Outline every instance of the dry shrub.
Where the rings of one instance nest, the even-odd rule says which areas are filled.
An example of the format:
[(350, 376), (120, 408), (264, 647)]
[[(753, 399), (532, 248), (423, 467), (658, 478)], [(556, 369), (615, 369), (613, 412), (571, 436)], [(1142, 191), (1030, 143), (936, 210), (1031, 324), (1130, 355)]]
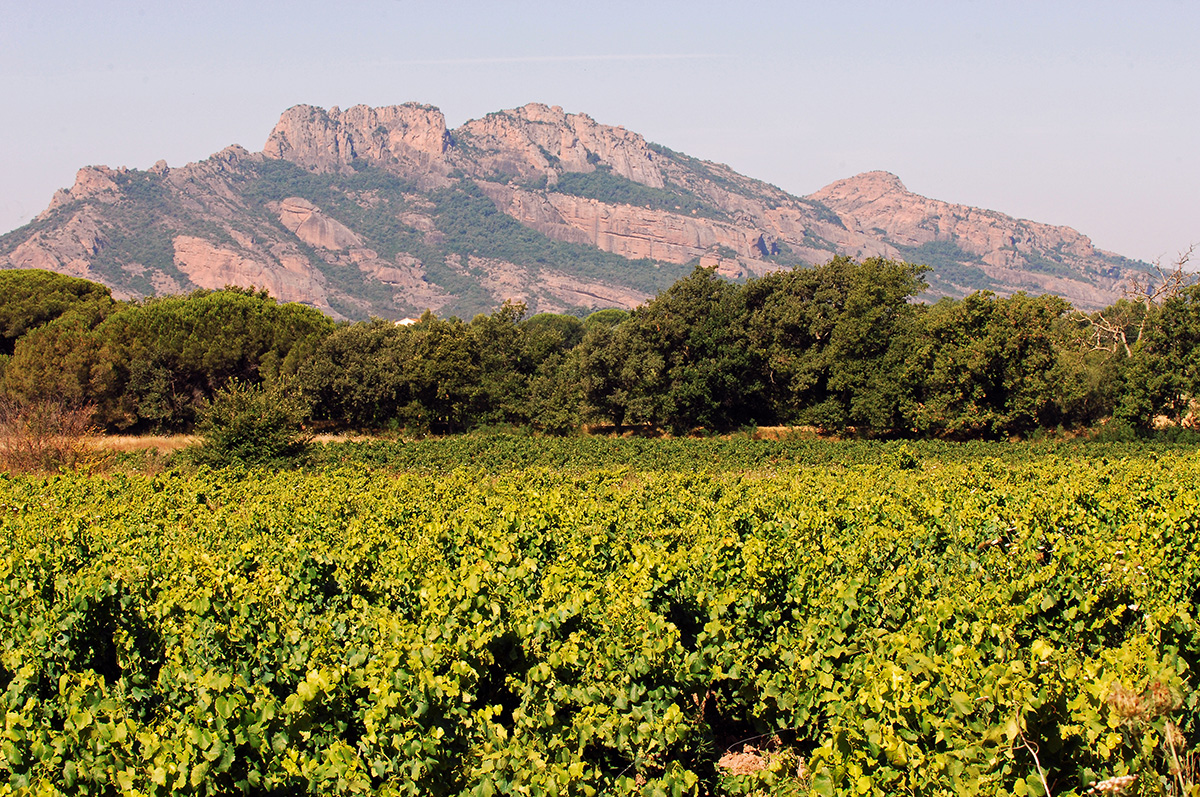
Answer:
[(749, 775), (767, 769), (770, 762), (770, 752), (761, 751), (750, 745), (745, 745), (740, 753), (728, 751), (718, 761), (718, 767), (734, 775)]
[(0, 401), (0, 468), (10, 472), (54, 472), (92, 463), (96, 456), (92, 442), (97, 433), (92, 421), (95, 410), (90, 406), (76, 407), (62, 401), (45, 400), (31, 403), (19, 402), (4, 396)]
[(758, 747), (748, 744), (743, 744), (741, 752), (726, 750), (717, 763), (717, 767), (723, 778), (722, 793), (747, 795), (751, 797), (769, 794), (787, 795), (808, 793), (808, 772), (804, 760), (791, 748), (782, 746), (779, 736), (773, 736), (765, 747)]
[[(1132, 730), (1135, 737), (1142, 742), (1148, 739), (1156, 749), (1154, 753), (1164, 761), (1174, 786), (1178, 787), (1177, 794), (1195, 794), (1200, 772), (1195, 752), (1187, 750), (1187, 741), (1172, 715), (1184, 706), (1184, 695), (1161, 680), (1155, 680), (1139, 693), (1118, 682), (1108, 699), (1109, 705), (1125, 725)], [(1121, 794), (1133, 785), (1137, 775), (1130, 775), (1096, 784), (1091, 792)], [(1145, 743), (1134, 743), (1140, 755), (1146, 756)]]

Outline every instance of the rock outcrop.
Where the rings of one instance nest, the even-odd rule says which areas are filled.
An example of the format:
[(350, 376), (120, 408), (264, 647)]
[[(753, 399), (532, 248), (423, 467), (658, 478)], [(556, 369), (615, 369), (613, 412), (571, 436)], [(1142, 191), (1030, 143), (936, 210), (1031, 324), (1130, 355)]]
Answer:
[(284, 112), (262, 150), (265, 157), (286, 160), (320, 173), (352, 171), (356, 161), (424, 176), (431, 172), (439, 177), (446, 171), (445, 154), (451, 140), (444, 117), (437, 108), (412, 103), (378, 108), (359, 105), (343, 111), (335, 107), (327, 111), (307, 105), (296, 106)]
[(872, 230), (896, 246), (917, 247), (935, 241), (952, 241), (961, 249), (996, 267), (1007, 267), (1019, 262), (1021, 254), (1041, 250), (1052, 250), (1080, 258), (1094, 257), (1096, 252), (1089, 239), (1071, 228), (1054, 226), (1016, 219), (994, 211), (984, 210), (927, 198), (908, 191), (897, 176), (876, 170), (833, 183), (810, 196), (838, 212), (844, 223), (849, 220), (860, 229)]
[(682, 264), (697, 260), (712, 250), (729, 250), (755, 265), (754, 273), (764, 273), (774, 266), (760, 259), (772, 254), (773, 242), (768, 235), (756, 227), (721, 222), (630, 205), (604, 203), (596, 200), (555, 193), (546, 194), (520, 190), (502, 184), (480, 183), (481, 187), (501, 210), (548, 237), (564, 241), (585, 244), (632, 259), (643, 259)]
[(298, 253), (281, 249), (265, 262), (247, 256), (231, 248), (220, 247), (207, 240), (191, 236), (181, 235), (174, 238), (174, 261), (177, 268), (197, 287), (216, 290), (228, 286), (234, 286), (264, 289), (281, 301), (306, 303), (317, 307), (329, 313), (333, 312), (325, 298), (326, 292), (322, 275), (313, 268), (309, 261)]
[(562, 172), (590, 173), (602, 164), (625, 179), (654, 188), (664, 188), (665, 179), (656, 162), (656, 156), (642, 137), (623, 128), (600, 125), (586, 114), (567, 114), (558, 106), (550, 107), (534, 103), (514, 110), (491, 113), (480, 119), (471, 121), (454, 131), (454, 139), (470, 148), (465, 152), (460, 151), (452, 160), (471, 174), (485, 178), (500, 175), (526, 179), (542, 176), (552, 185)]
[(128, 173), (128, 170), (115, 170), (102, 166), (90, 166), (78, 169), (74, 185), (69, 189), (60, 189), (54, 194), (48, 207), (38, 218), (43, 218), (49, 212), (72, 201), (93, 198), (111, 202), (118, 200), (120, 187), (116, 178)]
[(312, 246), (329, 250), (342, 250), (363, 245), (362, 239), (344, 225), (322, 213), (318, 207), (307, 200), (297, 197), (289, 197), (280, 203), (278, 213), (281, 224), (301, 240)]
[[(64, 218), (60, 224), (37, 231), (17, 243), (0, 261), (0, 265), (10, 268), (30, 268), (48, 270), (83, 278), (92, 279), (96, 278), (90, 267), (91, 262), (104, 246), (97, 214), (83, 209)], [(115, 290), (113, 295), (123, 298), (121, 291)]]

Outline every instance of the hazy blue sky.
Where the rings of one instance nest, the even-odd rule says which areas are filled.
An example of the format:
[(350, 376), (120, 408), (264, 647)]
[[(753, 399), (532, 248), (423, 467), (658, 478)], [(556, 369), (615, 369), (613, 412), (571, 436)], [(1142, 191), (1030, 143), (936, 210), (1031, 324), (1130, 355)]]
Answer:
[(694, 156), (721, 162), (801, 195), (837, 179), (875, 168), (894, 172), (916, 193), (1079, 229), (1102, 247), (1133, 257), (1168, 260), (1200, 236), (1200, 1), (882, 2), (487, 2), (402, 0), (253, 2), (87, 2), (0, 0), (0, 233), (27, 222), (85, 164), (146, 168), (162, 157), (174, 166), (201, 159), (233, 142), (258, 151), (282, 110), (300, 102), (324, 107), (421, 101), (441, 107), (452, 127), (491, 111), (539, 101), (590, 115)]

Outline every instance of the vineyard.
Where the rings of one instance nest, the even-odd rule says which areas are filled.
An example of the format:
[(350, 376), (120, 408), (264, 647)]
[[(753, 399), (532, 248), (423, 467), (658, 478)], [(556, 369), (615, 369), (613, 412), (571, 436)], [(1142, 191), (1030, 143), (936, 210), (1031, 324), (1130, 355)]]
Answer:
[(1188, 794), (1200, 777), (1190, 753), (1200, 738), (1200, 629), (1193, 614), (1200, 592), (1200, 458), (1189, 448), (830, 444), (733, 444), (726, 441), (511, 441), (470, 438), (451, 444), (366, 444), (329, 450), (306, 469), (0, 476), (0, 794), (524, 794), (1077, 794), (1124, 775), (1126, 794)]

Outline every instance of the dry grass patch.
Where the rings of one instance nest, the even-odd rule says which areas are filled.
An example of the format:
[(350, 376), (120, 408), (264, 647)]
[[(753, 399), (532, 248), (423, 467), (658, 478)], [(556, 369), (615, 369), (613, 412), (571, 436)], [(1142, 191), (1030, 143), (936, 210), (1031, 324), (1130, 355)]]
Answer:
[(756, 440), (787, 441), (802, 439), (813, 439), (831, 436), (827, 434), (823, 434), (821, 430), (812, 426), (760, 426), (755, 429), (751, 437)]
[(97, 450), (119, 453), (126, 453), (151, 450), (163, 454), (181, 450), (197, 442), (199, 438), (194, 435), (97, 435), (89, 440), (89, 444)]

